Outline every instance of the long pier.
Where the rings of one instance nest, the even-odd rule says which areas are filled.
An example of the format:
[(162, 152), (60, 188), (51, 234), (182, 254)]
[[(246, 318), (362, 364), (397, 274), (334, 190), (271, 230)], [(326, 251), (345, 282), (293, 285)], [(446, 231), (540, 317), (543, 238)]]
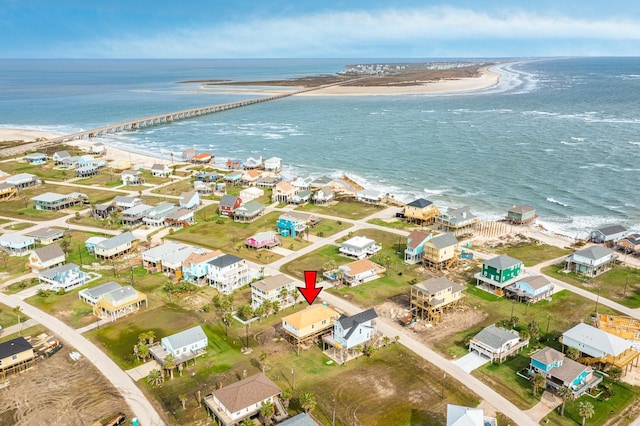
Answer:
[(152, 126), (168, 124), (176, 121), (183, 120), (251, 105), (279, 99), (346, 83), (369, 78), (372, 77), (364, 77), (346, 81), (293, 91), (265, 97), (195, 108), (137, 119), (97, 128), (44, 140), (27, 143), (0, 150), (0, 159), (21, 154), (32, 150), (44, 148), (58, 144), (75, 140), (96, 138), (127, 131), (133, 131)]

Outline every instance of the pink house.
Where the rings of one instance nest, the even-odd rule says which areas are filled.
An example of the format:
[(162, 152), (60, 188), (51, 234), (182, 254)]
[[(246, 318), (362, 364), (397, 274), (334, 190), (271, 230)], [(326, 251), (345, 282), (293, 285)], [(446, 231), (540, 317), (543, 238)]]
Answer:
[(276, 246), (282, 244), (276, 233), (272, 231), (264, 231), (266, 232), (261, 232), (250, 237), (245, 241), (245, 246), (256, 250), (265, 249), (269, 249)]

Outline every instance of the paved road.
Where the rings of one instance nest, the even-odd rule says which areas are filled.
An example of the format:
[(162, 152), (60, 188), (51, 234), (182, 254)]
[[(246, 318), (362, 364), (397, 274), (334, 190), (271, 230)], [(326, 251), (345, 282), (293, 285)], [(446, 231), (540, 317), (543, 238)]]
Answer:
[(24, 314), (44, 325), (83, 355), (95, 365), (105, 378), (111, 382), (124, 398), (140, 421), (143, 426), (165, 425), (165, 421), (130, 377), (103, 352), (79, 333), (53, 316), (47, 314), (16, 297), (0, 293), (0, 302), (9, 306), (20, 306)]

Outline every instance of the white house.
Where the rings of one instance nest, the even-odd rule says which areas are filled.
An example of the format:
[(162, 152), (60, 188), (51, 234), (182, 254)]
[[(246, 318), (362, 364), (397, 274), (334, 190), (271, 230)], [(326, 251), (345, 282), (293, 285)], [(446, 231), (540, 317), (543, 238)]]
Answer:
[(493, 417), (484, 416), (484, 412), (482, 408), (474, 408), (449, 404), (447, 404), (447, 411), (446, 426), (497, 426), (497, 420)]
[(364, 345), (376, 336), (377, 330), (376, 320), (378, 316), (374, 309), (372, 308), (351, 316), (342, 315), (333, 325), (333, 338), (342, 348), (351, 349), (359, 345)]
[(38, 277), (40, 281), (51, 285), (51, 289), (56, 291), (61, 289), (68, 290), (85, 284), (87, 277), (85, 273), (81, 271), (78, 265), (71, 263), (61, 265), (48, 269), (40, 271)]
[(376, 204), (380, 203), (382, 201), (384, 194), (379, 191), (373, 190), (363, 189), (365, 190), (358, 191), (356, 195), (357, 200), (365, 203)]
[(632, 342), (582, 322), (562, 333), (562, 345), (572, 347), (589, 356), (595, 358), (617, 357), (625, 353), (633, 348)]
[(15, 233), (7, 233), (0, 235), (0, 245), (4, 250), (12, 256), (24, 256), (31, 250), (35, 247), (35, 240), (33, 237), (22, 235)]
[(213, 259), (208, 262), (208, 269), (207, 278), (209, 285), (217, 289), (225, 294), (229, 294), (249, 283), (252, 278), (252, 274), (245, 260), (239, 257), (230, 254), (226, 254)]
[(338, 267), (343, 273), (342, 279), (347, 285), (354, 286), (374, 280), (384, 275), (387, 269), (375, 263), (368, 259), (360, 259)]
[(469, 343), (469, 352), (475, 351), (479, 354), (488, 358), (492, 361), (496, 360), (500, 362), (516, 352), (523, 347), (529, 345), (529, 339), (521, 340), (518, 332), (514, 330), (505, 329), (492, 324), (482, 330), (471, 339)]
[(151, 168), (151, 173), (153, 176), (160, 177), (168, 177), (171, 171), (168, 165), (166, 164), (153, 164)]
[(136, 246), (137, 238), (132, 233), (128, 231), (98, 243), (94, 248), (94, 252), (97, 258), (107, 260), (115, 258), (122, 255), (127, 254), (134, 250)]
[(592, 246), (583, 249), (568, 256), (566, 260), (565, 269), (581, 275), (592, 277), (599, 275), (607, 271), (613, 267), (615, 260), (618, 256), (610, 248), (599, 246)]
[(47, 245), (34, 250), (29, 257), (29, 267), (35, 272), (61, 265), (65, 263), (66, 255), (60, 246), (56, 243)]
[(590, 237), (591, 241), (598, 243), (614, 242), (623, 237), (627, 230), (623, 226), (619, 225), (613, 225), (611, 226), (607, 226), (590, 232)]
[(206, 349), (208, 345), (208, 339), (202, 328), (198, 325), (188, 329), (161, 339), (161, 346), (178, 361), (186, 356), (190, 359), (196, 354)]
[(283, 160), (277, 157), (273, 157), (264, 161), (264, 167), (266, 171), (280, 172), (282, 166), (281, 162)]
[(142, 203), (142, 199), (136, 197), (120, 196), (114, 196), (113, 203), (120, 209), (126, 209), (131, 208), (137, 205)]
[(244, 203), (254, 200), (255, 200), (263, 196), (264, 196), (264, 190), (256, 187), (251, 187), (247, 188), (240, 191), (239, 195), (241, 199), (242, 199)]
[(375, 241), (363, 236), (356, 236), (342, 243), (339, 252), (346, 256), (354, 257), (360, 259), (376, 254), (382, 247), (378, 245), (377, 246)]
[(124, 185), (140, 185), (144, 183), (144, 179), (141, 175), (141, 172), (136, 170), (125, 170), (121, 172), (121, 180)]
[(200, 205), (200, 197), (198, 191), (190, 191), (181, 193), (179, 200), (179, 206), (183, 208), (192, 210), (197, 209)]

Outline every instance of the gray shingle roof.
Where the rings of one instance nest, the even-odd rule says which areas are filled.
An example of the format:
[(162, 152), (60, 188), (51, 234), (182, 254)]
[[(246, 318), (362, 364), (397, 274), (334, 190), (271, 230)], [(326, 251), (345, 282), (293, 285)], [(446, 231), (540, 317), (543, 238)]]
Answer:
[(229, 195), (224, 195), (221, 199), (219, 203), (219, 207), (229, 207), (229, 208), (233, 207), (238, 197), (237, 196)]
[(417, 199), (407, 204), (407, 206), (415, 207), (419, 208), (423, 208), (433, 204), (432, 202), (422, 198)]
[(607, 236), (625, 232), (626, 228), (620, 225), (611, 225), (613, 226), (609, 226), (601, 228), (596, 231), (598, 231)]
[(484, 265), (495, 268), (495, 269), (500, 270), (508, 269), (509, 268), (522, 263), (521, 261), (506, 255), (501, 255), (484, 261)]
[(367, 310), (354, 315), (349, 317), (342, 315), (338, 320), (343, 328), (344, 330), (348, 330), (345, 336), (347, 340), (356, 330), (358, 325), (372, 320), (378, 317), (378, 316), (374, 309), (371, 308)]
[(215, 258), (208, 262), (211, 265), (216, 267), (223, 268), (239, 262), (243, 260), (243, 259), (237, 256), (231, 255), (226, 253), (225, 255)]
[(519, 339), (519, 333), (514, 330), (508, 330), (503, 328), (497, 327), (493, 324), (482, 330), (473, 338), (492, 348), (498, 349), (503, 344), (511, 340), (515, 339)]
[(451, 233), (446, 233), (433, 237), (430, 242), (438, 249), (449, 247), (457, 244), (458, 242), (457, 238)]
[(60, 229), (52, 228), (46, 227), (48, 228), (39, 228), (25, 233), (24, 235), (33, 237), (37, 239), (48, 238), (65, 232)]
[(55, 243), (38, 248), (33, 251), (42, 262), (46, 262), (52, 260), (61, 256), (66, 256), (59, 244)]
[(594, 260), (597, 260), (610, 255), (614, 252), (612, 250), (606, 247), (598, 246), (592, 246), (583, 249), (573, 254)]
[(432, 278), (413, 285), (417, 289), (428, 292), (430, 294), (436, 294), (437, 292), (445, 290), (451, 287), (453, 293), (459, 291), (464, 290), (464, 287), (451, 281), (445, 277), (440, 277), (436, 278)]
[(19, 337), (2, 343), (0, 343), (0, 360), (20, 353), (32, 348), (32, 345), (23, 337)]

